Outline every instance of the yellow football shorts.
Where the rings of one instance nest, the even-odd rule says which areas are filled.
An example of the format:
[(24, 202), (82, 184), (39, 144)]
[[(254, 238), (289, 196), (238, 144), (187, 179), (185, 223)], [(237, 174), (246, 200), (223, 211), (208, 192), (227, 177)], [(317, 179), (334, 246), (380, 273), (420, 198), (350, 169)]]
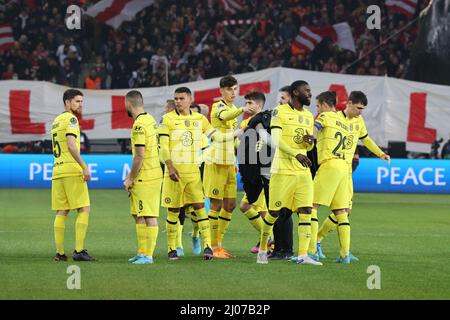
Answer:
[(130, 213), (139, 217), (159, 217), (159, 213), (161, 190), (162, 178), (146, 181), (140, 182), (138, 181), (134, 183), (130, 191)]
[(273, 174), (270, 179), (269, 192), (269, 210), (274, 211), (279, 211), (284, 207), (290, 209), (295, 209), (294, 211), (302, 207), (312, 207), (313, 199), (313, 183), (311, 174), (309, 170), (305, 171), (300, 174), (294, 175)]
[[(254, 209), (258, 212), (268, 212), (264, 192), (264, 190), (262, 190), (257, 200), (252, 204), (251, 204), (253, 208)], [(244, 192), (244, 195), (241, 201), (246, 203), (249, 204), (247, 197), (247, 196)]]
[(348, 167), (344, 160), (336, 159), (331, 159), (321, 164), (314, 179), (314, 203), (330, 207), (333, 210), (340, 209), (344, 209), (349, 207), (351, 197), (349, 187)]
[(184, 206), (189, 204), (200, 203), (204, 203), (204, 196), (202, 183), (200, 173), (194, 174), (184, 175), (180, 176), (178, 183), (170, 179), (169, 175), (164, 175), (161, 203), (162, 206), (168, 208), (180, 208)]
[(72, 176), (59, 178), (52, 180), (52, 210), (72, 210), (76, 209), (90, 206), (90, 202), (88, 190), (87, 183), (82, 175), (77, 176)]
[(224, 198), (236, 198), (237, 194), (237, 187), (236, 170), (234, 165), (225, 165), (210, 163), (212, 164), (205, 164), (203, 185), (205, 192), (205, 196), (210, 198), (222, 200)]

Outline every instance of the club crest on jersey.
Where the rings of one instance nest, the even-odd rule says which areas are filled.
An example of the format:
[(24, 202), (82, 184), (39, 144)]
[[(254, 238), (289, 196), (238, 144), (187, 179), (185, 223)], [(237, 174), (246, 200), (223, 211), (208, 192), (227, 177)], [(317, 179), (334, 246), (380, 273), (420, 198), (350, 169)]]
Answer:
[(199, 126), (199, 122), (198, 121), (194, 121), (193, 124), (194, 127), (198, 127)]
[(185, 120), (185, 126), (188, 127), (190, 126), (190, 121), (189, 120)]
[(220, 103), (217, 105), (218, 109), (222, 108), (224, 105), (221, 103)]
[(77, 124), (77, 120), (74, 116), (73, 118), (71, 118), (70, 122), (73, 124)]
[(353, 124), (350, 124), (350, 131), (353, 131)]
[(359, 125), (357, 123), (356, 127), (356, 131), (359, 131)]
[(307, 125), (311, 124), (310, 123), (310, 120), (309, 119), (305, 119), (306, 126)]
[(303, 116), (299, 116), (298, 119), (299, 123), (303, 123)]
[(274, 116), (274, 117), (278, 115), (278, 111), (279, 110), (276, 109), (272, 110), (272, 116)]

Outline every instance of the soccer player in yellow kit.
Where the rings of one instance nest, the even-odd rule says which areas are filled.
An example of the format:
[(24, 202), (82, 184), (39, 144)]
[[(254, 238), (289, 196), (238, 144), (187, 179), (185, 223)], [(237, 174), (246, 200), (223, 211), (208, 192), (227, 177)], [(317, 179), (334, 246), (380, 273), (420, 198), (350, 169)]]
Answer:
[[(329, 206), (335, 215), (338, 222), (338, 233), (340, 245), (340, 255), (336, 262), (343, 263), (350, 263), (349, 253), (350, 243), (350, 226), (347, 215), (350, 199), (348, 192), (348, 167), (345, 157), (345, 147), (347, 144), (349, 132), (349, 126), (347, 118), (343, 112), (322, 112), (317, 117), (314, 125), (317, 130), (317, 147), (319, 168), (314, 179), (314, 203), (311, 217), (317, 219), (317, 211), (320, 205)], [(327, 91), (317, 95), (317, 100), (318, 104), (326, 103), (330, 105), (336, 105), (336, 94), (332, 91)], [(316, 229), (311, 232), (317, 233)], [(316, 238), (313, 234), (312, 238)]]
[(153, 263), (153, 255), (156, 244), (159, 229), (157, 220), (159, 216), (160, 194), (162, 179), (162, 170), (159, 161), (157, 125), (152, 115), (144, 111), (144, 103), (142, 95), (139, 91), (133, 90), (126, 94), (125, 99), (125, 106), (129, 116), (133, 118), (134, 122), (131, 131), (131, 142), (133, 159), (131, 171), (127, 176), (124, 182), (124, 189), (129, 192), (130, 198), (130, 212), (135, 221), (138, 246), (137, 254), (128, 261), (134, 264), (149, 264)]
[[(232, 213), (236, 205), (237, 183), (236, 179), (235, 158), (235, 146), (233, 141), (216, 141), (212, 143), (211, 150), (205, 160), (205, 164), (203, 185), (206, 196), (210, 198), (211, 204), (209, 215), (211, 230), (211, 239), (215, 257), (220, 258), (228, 258), (232, 256), (222, 247), (222, 242), (231, 220)], [(242, 108), (237, 108), (233, 103), (237, 95), (238, 86), (237, 81), (233, 76), (226, 76), (220, 79), (220, 86), (221, 100), (213, 104), (211, 110), (211, 123), (212, 127), (223, 133), (230, 132), (238, 127), (237, 117), (244, 112), (253, 113), (252, 106), (246, 106)]]
[(208, 121), (202, 114), (190, 111), (190, 106), (192, 102), (192, 95), (190, 89), (186, 87), (180, 87), (175, 90), (175, 99), (176, 109), (168, 114), (163, 115), (159, 130), (161, 153), (161, 159), (165, 166), (162, 195), (162, 205), (168, 209), (166, 228), (168, 247), (168, 256), (170, 260), (178, 259), (176, 248), (176, 239), (178, 227), (178, 216), (181, 207), (189, 205), (193, 206), (204, 248), (204, 259), (209, 260), (213, 258), (213, 252), (211, 246), (211, 242), (209, 221), (204, 206), (204, 196), (199, 167), (199, 152), (202, 148), (204, 134), (214, 140), (227, 140), (232, 141), (238, 132), (233, 132), (223, 135), (212, 127)]
[(86, 164), (81, 157), (80, 152), (80, 132), (79, 123), (76, 116), (82, 113), (83, 95), (81, 91), (74, 89), (67, 89), (63, 95), (63, 99), (65, 111), (56, 117), (52, 125), (51, 133), (54, 161), (52, 176), (52, 209), (56, 211), (54, 223), (54, 235), (57, 253), (54, 258), (55, 261), (68, 261), (64, 251), (64, 244), (65, 222), (70, 211), (76, 209), (78, 213), (75, 228), (76, 245), (73, 254), (73, 260), (78, 261), (92, 261), (96, 259), (89, 255), (84, 245), (88, 224), (90, 209), (90, 202), (87, 183), (91, 178), (90, 172)]
[[(367, 105), (367, 97), (362, 91), (352, 91), (349, 96), (347, 106), (343, 112), (347, 118), (349, 126), (349, 133), (344, 150), (345, 154), (345, 159), (348, 166), (348, 190), (350, 197), (349, 210), (348, 214), (350, 214), (352, 207), (353, 188), (352, 171), (352, 161), (359, 140), (374, 154), (384, 161), (388, 161), (388, 166), (390, 163), (390, 156), (382, 151), (370, 137), (367, 131), (364, 120), (361, 114)], [(318, 232), (317, 239), (317, 247), (315, 248), (310, 246), (310, 254), (317, 255), (318, 258), (325, 258), (321, 246), (321, 242), (328, 233), (336, 229), (337, 221), (336, 217), (332, 212), (323, 223)], [(334, 106), (325, 103), (319, 104), (319, 101), (317, 105), (319, 112), (330, 111), (335, 111)], [(350, 260), (359, 260), (350, 253), (349, 253)], [(312, 243), (316, 241), (312, 237)]]
[(299, 218), (298, 234), (299, 238), (298, 264), (323, 265), (307, 256), (311, 230), (310, 222), (313, 199), (313, 185), (310, 167), (311, 163), (306, 154), (313, 146), (312, 136), (314, 121), (312, 113), (303, 106), (310, 104), (311, 90), (307, 82), (299, 80), (290, 85), (291, 103), (278, 106), (272, 111), (271, 126), (271, 144), (277, 148), (272, 163), (269, 190), (269, 214), (263, 218), (264, 224), (261, 236), (260, 247), (257, 257), (257, 263), (268, 264), (267, 251), (268, 238), (282, 208), (296, 208)]

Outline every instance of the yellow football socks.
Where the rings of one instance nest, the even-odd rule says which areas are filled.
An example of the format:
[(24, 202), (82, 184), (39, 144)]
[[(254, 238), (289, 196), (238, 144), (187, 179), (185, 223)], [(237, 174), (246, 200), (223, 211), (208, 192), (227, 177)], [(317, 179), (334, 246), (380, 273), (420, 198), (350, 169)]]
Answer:
[(344, 258), (349, 255), (350, 245), (350, 232), (351, 230), (349, 221), (347, 213), (337, 214), (336, 216), (338, 223), (338, 228), (337, 226), (339, 240), (340, 244), (340, 254), (342, 258)]
[(252, 225), (258, 232), (259, 234), (262, 230), (263, 225), (263, 221), (260, 215), (255, 209), (251, 207), (251, 208), (244, 213), (245, 215), (249, 220), (249, 221)]
[(211, 209), (209, 212), (209, 217), (210, 227), (211, 233), (210, 231), (211, 239), (211, 244), (215, 249), (218, 245), (217, 239), (218, 233), (218, 220), (219, 212)]
[(313, 255), (316, 254), (318, 231), (318, 222), (317, 209), (313, 208), (311, 214), (311, 236), (309, 246), (308, 253)]
[(327, 235), (330, 232), (335, 230), (337, 226), (337, 219), (333, 212), (325, 219), (325, 220), (320, 228), (318, 233), (317, 240), (319, 242), (323, 240)]
[(146, 231), (146, 226), (145, 224), (137, 223), (136, 226), (137, 239), (138, 247), (137, 253), (140, 255), (144, 255), (147, 248), (146, 247), (147, 242)]
[(171, 250), (176, 250), (176, 242), (178, 229), (179, 217), (178, 219), (179, 213), (180, 212), (172, 212), (168, 210), (167, 209), (167, 213), (166, 228), (167, 238), (168, 252), (173, 251)]
[(84, 248), (84, 243), (88, 226), (89, 214), (88, 212), (79, 212), (77, 216), (75, 228), (75, 232), (76, 244), (75, 250), (80, 253)]
[(273, 226), (276, 221), (278, 217), (274, 217), (269, 213), (262, 219), (263, 223), (263, 226), (261, 234), (260, 245), (260, 250), (263, 251), (267, 250), (268, 242), (268, 240), (270, 236), (273, 229)]
[(146, 256), (153, 257), (154, 250), (156, 245), (158, 233), (159, 232), (159, 228), (156, 224), (156, 226), (146, 226), (145, 228), (147, 244), (146, 247)]
[(194, 211), (197, 219), (198, 228), (203, 241), (203, 246), (204, 248), (209, 247), (211, 248), (211, 242), (210, 225), (210, 221), (207, 216), (205, 208), (202, 208)]
[(298, 256), (305, 255), (308, 251), (311, 235), (311, 214), (306, 214), (300, 213), (298, 214), (299, 218), (298, 231), (299, 243)]
[(182, 234), (184, 225), (181, 225), (181, 223), (179, 220), (178, 225), (177, 234), (176, 243), (176, 247), (179, 248), (183, 248), (182, 241)]
[(231, 221), (232, 213), (226, 211), (222, 208), (220, 212), (220, 213), (218, 221), (218, 228), (217, 237), (218, 245), (221, 246), (224, 236), (228, 229), (229, 225)]
[(65, 222), (68, 216), (64, 215), (59, 215), (59, 214), (55, 216), (54, 225), (54, 236), (55, 240), (56, 250), (58, 254), (63, 255), (64, 253), (64, 242), (65, 226)]

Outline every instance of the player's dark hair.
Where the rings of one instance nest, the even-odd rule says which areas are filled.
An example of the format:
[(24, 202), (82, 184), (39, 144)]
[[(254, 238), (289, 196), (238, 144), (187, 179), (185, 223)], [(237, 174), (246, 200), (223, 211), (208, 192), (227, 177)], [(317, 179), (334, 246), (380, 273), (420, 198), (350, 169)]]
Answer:
[(300, 87), (304, 85), (309, 85), (306, 81), (300, 80), (296, 80), (298, 81), (294, 81), (290, 86), (290, 90), (289, 92), (292, 97), (293, 95), (293, 91)]
[(65, 91), (63, 95), (63, 102), (65, 105), (65, 101), (68, 100), (70, 101), (71, 100), (76, 96), (81, 95), (79, 96), (83, 96), (83, 94), (80, 90), (74, 89), (69, 89)]
[(336, 93), (337, 92), (329, 90), (331, 91), (327, 91), (323, 92), (316, 96), (316, 99), (321, 103), (326, 103), (331, 106), (334, 107), (336, 106), (337, 101), (336, 97)]
[(261, 92), (254, 91), (245, 95), (244, 98), (248, 100), (254, 100), (252, 101), (262, 102), (263, 106), (264, 105), (266, 100), (265, 95)]
[(192, 95), (192, 94), (191, 90), (187, 87), (178, 87), (177, 89), (176, 87), (175, 94), (178, 93), (185, 93), (190, 96)]
[(348, 99), (348, 101), (352, 101), (352, 103), (357, 104), (361, 103), (362, 105), (367, 106), (368, 101), (367, 98), (367, 97), (363, 92), (359, 91), (352, 91), (349, 96)]
[(127, 93), (125, 97), (126, 101), (128, 101), (133, 107), (142, 106), (144, 105), (143, 98), (142, 94), (138, 91), (136, 90), (132, 90)]
[(226, 76), (221, 78), (220, 81), (220, 88), (233, 87), (233, 86), (238, 84), (238, 82), (236, 78), (230, 75), (228, 75)]
[(290, 95), (291, 90), (290, 92), (290, 86), (283, 86), (280, 90), (279, 88), (279, 92), (288, 92)]

